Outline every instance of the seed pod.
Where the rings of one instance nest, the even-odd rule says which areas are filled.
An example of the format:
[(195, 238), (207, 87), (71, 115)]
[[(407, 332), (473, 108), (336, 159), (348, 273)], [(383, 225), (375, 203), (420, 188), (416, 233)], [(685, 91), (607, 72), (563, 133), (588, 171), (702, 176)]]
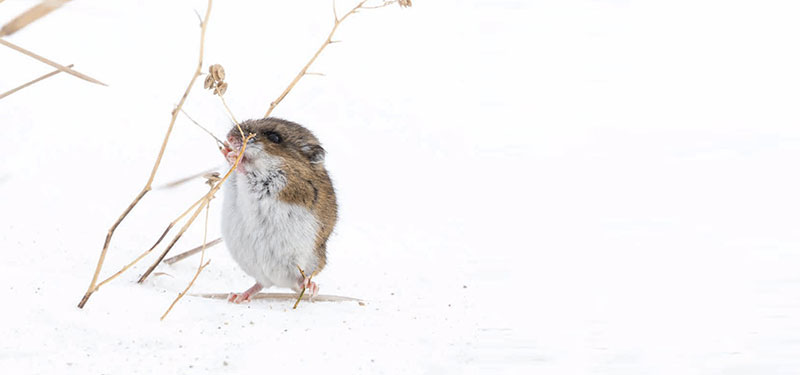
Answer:
[(226, 91), (228, 86), (227, 82), (222, 82), (222, 83), (218, 85), (217, 92), (220, 96), (224, 95)]
[(214, 80), (212, 76), (210, 75), (208, 75), (204, 83), (204, 89), (209, 89), (214, 86)]
[(224, 80), (225, 76), (225, 74), (224, 70), (221, 65), (217, 64), (216, 64), (209, 66), (209, 71), (214, 80), (218, 82)]

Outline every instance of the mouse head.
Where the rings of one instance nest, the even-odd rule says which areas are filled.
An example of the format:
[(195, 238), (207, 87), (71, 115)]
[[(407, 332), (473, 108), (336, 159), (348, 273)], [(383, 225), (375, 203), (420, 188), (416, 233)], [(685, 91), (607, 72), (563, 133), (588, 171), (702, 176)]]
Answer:
[[(240, 124), (246, 137), (250, 132), (256, 135), (248, 143), (243, 160), (244, 164), (264, 164), (265, 169), (270, 166), (277, 167), (288, 162), (311, 165), (324, 163), (325, 150), (321, 146), (318, 139), (306, 128), (293, 122), (276, 118), (265, 118), (245, 121)], [(230, 145), (235, 149), (241, 149), (241, 134), (235, 125), (229, 132), (227, 138)]]

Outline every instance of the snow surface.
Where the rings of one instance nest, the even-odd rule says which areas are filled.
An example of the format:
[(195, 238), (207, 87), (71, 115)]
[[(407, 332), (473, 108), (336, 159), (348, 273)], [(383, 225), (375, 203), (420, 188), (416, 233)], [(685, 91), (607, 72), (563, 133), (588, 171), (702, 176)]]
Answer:
[[(304, 303), (294, 312), (290, 303), (257, 301), (245, 307), (196, 297), (185, 297), (162, 323), (158, 318), (193, 275), (198, 258), (158, 269), (165, 274), (135, 284), (148, 261), (96, 292), (83, 311), (75, 308), (91, 277), (106, 231), (146, 181), (172, 110), (190, 77), (197, 59), (198, 19), (206, 1), (74, 1), (7, 39), (110, 84), (103, 88), (61, 73), (0, 101), (0, 246), (4, 254), (0, 266), (0, 371), (9, 374), (327, 373), (564, 374), (800, 374), (800, 68), (800, 5), (796, 1), (416, 0), (410, 9), (389, 8), (353, 15), (312, 70), (327, 76), (306, 76), (274, 113), (312, 128), (328, 150), (327, 165), (340, 195), (341, 219), (329, 244), (330, 264), (318, 278), (322, 293), (363, 298), (367, 303)], [(226, 99), (239, 119), (259, 117), (321, 43), (332, 23), (330, 1), (215, 2), (207, 34), (206, 64), (223, 63), (229, 84)], [(152, 191), (116, 232), (104, 271), (106, 276), (152, 244), (165, 225), (207, 189), (199, 180), (174, 189)], [(156, 186), (223, 163), (211, 139), (180, 116), (156, 182)], [(220, 245), (208, 251), (212, 261), (191, 291), (196, 293), (241, 291), (251, 284)], [(0, 92), (16, 86), (53, 69), (6, 48), (0, 48)], [(185, 110), (219, 135), (231, 125), (218, 100), (197, 85)], [(8, 0), (0, 3), (2, 24), (38, 1)], [(174, 250), (184, 250), (199, 244), (203, 232), (197, 225)], [(212, 203), (210, 237), (219, 235), (219, 199)], [(340, 15), (355, 2), (337, 1)]]

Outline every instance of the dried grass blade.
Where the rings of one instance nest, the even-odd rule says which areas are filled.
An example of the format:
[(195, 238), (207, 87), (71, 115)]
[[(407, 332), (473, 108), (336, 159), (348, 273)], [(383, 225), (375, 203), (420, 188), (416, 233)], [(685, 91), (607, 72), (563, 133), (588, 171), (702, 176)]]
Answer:
[(52, 66), (64, 72), (90, 82), (104, 86), (108, 86), (108, 85), (95, 79), (65, 66), (61, 65), (43, 57), (36, 54), (28, 50), (0, 38), (0, 44), (4, 45), (8, 47), (51, 66)]
[(16, 17), (4, 25), (0, 31), (0, 37), (6, 36), (10, 35), (23, 28), (42, 17), (57, 9), (70, 0), (45, 0)]
[[(0, 95), (0, 100), (18, 91), (36, 83), (40, 81), (53, 76), (61, 72), (61, 70), (57, 70), (41, 76), (20, 86), (19, 86)], [(70, 68), (75, 65), (71, 64), (66, 67)]]

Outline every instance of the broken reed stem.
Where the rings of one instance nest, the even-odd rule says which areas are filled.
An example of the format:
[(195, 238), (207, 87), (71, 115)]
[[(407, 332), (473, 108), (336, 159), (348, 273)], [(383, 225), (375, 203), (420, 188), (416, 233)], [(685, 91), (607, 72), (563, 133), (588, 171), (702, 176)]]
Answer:
[[(82, 309), (91, 295), (96, 289), (96, 283), (102, 268), (112, 235), (117, 227), (125, 218), (133, 208), (152, 187), (152, 183), (159, 167), (180, 109), (182, 108), (196, 80), (201, 74), (203, 59), (205, 34), (212, 6), (212, 0), (208, 0), (208, 4), (204, 19), (201, 28), (200, 42), (198, 64), (187, 87), (176, 108), (173, 110), (170, 122), (157, 157), (149, 177), (145, 186), (134, 199), (129, 206), (111, 227), (108, 232), (103, 248), (100, 255), (96, 269), (86, 293), (77, 306)], [(1, 38), (0, 42), (4, 42)]]
[(236, 160), (228, 171), (211, 189), (201, 200), (200, 205), (194, 213), (188, 220), (165, 249), (156, 260), (139, 279), (138, 283), (143, 283), (150, 274), (151, 274), (181, 237), (188, 228), (192, 224), (199, 214), (201, 210), (207, 206), (214, 195), (221, 187), (222, 185), (238, 166), (242, 159), (247, 146), (248, 141), (256, 135), (252, 133), (242, 140), (242, 147)]
[(164, 263), (171, 265), (191, 256), (201, 251), (202, 248), (209, 248), (214, 246), (222, 242), (222, 238), (218, 238), (211, 241), (206, 244), (201, 245), (177, 255), (164, 260)]
[(147, 250), (141, 254), (131, 262), (125, 266), (116, 273), (96, 285), (93, 292), (97, 291), (105, 284), (111, 281), (129, 269), (154, 250), (166, 236), (173, 227), (178, 222), (190, 212), (194, 208), (206, 198), (204, 197), (197, 201), (180, 215), (180, 216), (168, 224), (168, 226), (154, 244)]
[(396, 1), (385, 2), (381, 5), (372, 7), (365, 7), (364, 4), (369, 0), (362, 0), (352, 9), (340, 18), (337, 15), (334, 2), (333, 10), (334, 14), (334, 24), (328, 36), (312, 57), (280, 95), (275, 100), (271, 102), (269, 108), (263, 117), (268, 117), (274, 109), (289, 93), (302, 77), (308, 74), (308, 70), (325, 48), (329, 45), (335, 43), (332, 39), (340, 24), (351, 15), (355, 13), (360, 9), (374, 9), (383, 7), (396, 2)]
[[(35, 79), (17, 87), (2, 94), (0, 94), (0, 100), (18, 91), (36, 83), (40, 81), (53, 76), (61, 72), (61, 70), (57, 70), (41, 76)], [(65, 67), (70, 68), (74, 66), (74, 64), (70, 64)]]
[(163, 321), (168, 314), (177, 303), (188, 291), (194, 283), (202, 271), (210, 262), (210, 260), (204, 264), (204, 258), (207, 241), (208, 225), (210, 206), (210, 200), (206, 207), (206, 211), (204, 228), (204, 232), (203, 243), (201, 247), (201, 256), (196, 273), (192, 279), (186, 287), (175, 299), (161, 317), (160, 320)]
[(108, 86), (106, 84), (86, 75), (76, 71), (68, 67), (61, 65), (43, 57), (32, 52), (28, 50), (0, 38), (0, 44), (4, 45), (8, 47), (44, 63), (54, 67), (64, 72), (72, 75), (87, 81), (104, 86)]

